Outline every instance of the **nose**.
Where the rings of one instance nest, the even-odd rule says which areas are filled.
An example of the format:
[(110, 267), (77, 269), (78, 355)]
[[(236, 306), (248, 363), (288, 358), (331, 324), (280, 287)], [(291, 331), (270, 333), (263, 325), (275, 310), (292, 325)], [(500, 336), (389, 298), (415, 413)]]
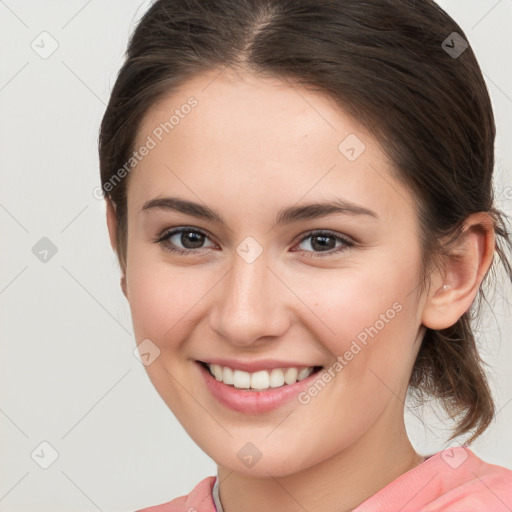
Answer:
[(210, 327), (233, 345), (244, 346), (259, 345), (270, 338), (281, 337), (288, 329), (291, 322), (291, 309), (286, 306), (291, 294), (273, 270), (268, 265), (267, 259), (262, 255), (250, 264), (236, 254), (231, 270), (220, 283), (215, 298), (215, 304), (210, 311)]

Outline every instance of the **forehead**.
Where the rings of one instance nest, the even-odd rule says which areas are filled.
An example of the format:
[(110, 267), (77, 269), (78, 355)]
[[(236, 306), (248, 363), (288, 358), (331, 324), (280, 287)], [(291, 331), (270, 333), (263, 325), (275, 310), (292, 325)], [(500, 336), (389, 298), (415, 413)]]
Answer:
[(244, 196), (246, 208), (252, 200), (255, 208), (288, 205), (306, 199), (325, 197), (337, 193), (352, 201), (380, 205), (392, 216), (412, 211), (414, 202), (409, 191), (392, 177), (392, 166), (375, 138), (354, 117), (350, 116), (329, 97), (279, 79), (239, 73), (227, 69), (196, 76), (155, 104), (146, 115), (139, 129), (135, 147), (141, 147), (149, 137), (155, 142), (154, 147), (135, 169), (130, 178), (129, 201), (138, 206), (152, 197), (179, 190), (190, 197), (191, 192), (201, 198), (214, 198), (219, 202), (233, 198), (233, 193)]
[[(283, 145), (282, 151), (286, 150), (285, 143), (308, 139), (302, 149), (306, 151), (313, 146), (315, 141), (324, 141), (324, 147), (330, 147), (334, 154), (338, 154), (338, 144), (343, 136), (355, 131), (367, 144), (377, 145), (372, 136), (330, 98), (324, 94), (308, 91), (303, 87), (279, 78), (264, 77), (227, 68), (222, 71), (211, 71), (197, 75), (152, 106), (144, 118), (138, 133), (138, 142), (143, 142), (144, 137), (162, 123), (168, 122), (174, 113), (179, 114), (179, 120), (174, 116), (172, 131), (174, 138), (180, 138), (180, 132), (187, 131), (181, 141), (195, 135), (200, 137), (206, 142), (215, 138), (218, 145), (229, 144), (230, 136), (244, 142), (242, 149), (244, 153), (249, 155), (263, 151), (269, 152)], [(187, 105), (191, 97), (198, 104), (190, 110)], [(180, 129), (180, 123), (187, 126)], [(180, 110), (191, 111), (184, 114)]]

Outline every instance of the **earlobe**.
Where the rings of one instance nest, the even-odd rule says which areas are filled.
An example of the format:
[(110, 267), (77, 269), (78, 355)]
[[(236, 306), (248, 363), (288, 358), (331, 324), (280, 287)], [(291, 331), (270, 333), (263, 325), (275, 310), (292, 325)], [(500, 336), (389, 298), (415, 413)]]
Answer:
[[(113, 250), (117, 253), (117, 218), (114, 205), (113, 205), (112, 201), (107, 198), (106, 203), (107, 207), (106, 212), (106, 216), (109, 235), (110, 243)], [(126, 276), (123, 272), (120, 282), (121, 287), (122, 291), (126, 298), (128, 298), (127, 291)]]
[(122, 291), (126, 298), (128, 299), (127, 289), (126, 282), (126, 276), (127, 275), (123, 274), (120, 281)]
[(495, 247), (494, 223), (490, 215), (484, 212), (479, 212), (468, 217), (464, 225), (460, 236), (450, 250), (450, 255), (446, 257), (444, 276), (434, 282), (428, 295), (422, 317), (422, 322), (426, 327), (436, 330), (444, 329), (450, 327), (456, 323), (462, 315), (468, 311), (476, 297), (481, 283), (491, 266)]

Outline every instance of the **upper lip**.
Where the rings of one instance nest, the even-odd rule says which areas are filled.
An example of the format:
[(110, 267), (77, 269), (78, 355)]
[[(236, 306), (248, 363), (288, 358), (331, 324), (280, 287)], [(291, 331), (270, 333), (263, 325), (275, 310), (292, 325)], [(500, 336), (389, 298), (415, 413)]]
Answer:
[(284, 368), (295, 367), (297, 368), (321, 366), (308, 363), (307, 364), (299, 362), (281, 361), (268, 359), (255, 361), (246, 361), (231, 359), (223, 359), (213, 358), (215, 359), (203, 360), (199, 360), (199, 362), (210, 364), (215, 364), (221, 366), (226, 366), (230, 368), (245, 371), (250, 373), (263, 370), (269, 370), (279, 368)]

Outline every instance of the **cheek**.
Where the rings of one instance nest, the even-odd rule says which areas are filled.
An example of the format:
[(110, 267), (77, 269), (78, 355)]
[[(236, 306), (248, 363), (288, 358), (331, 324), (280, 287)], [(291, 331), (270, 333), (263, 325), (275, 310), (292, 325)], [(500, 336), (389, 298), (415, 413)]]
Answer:
[(179, 350), (188, 348), (186, 342), (199, 323), (204, 311), (208, 295), (219, 279), (219, 270), (207, 265), (183, 265), (171, 264), (161, 253), (149, 250), (142, 244), (134, 243), (130, 248), (127, 271), (127, 281), (128, 295), (135, 337), (138, 343), (145, 339), (150, 339), (159, 349), (162, 354), (170, 356), (157, 359), (148, 369), (154, 371), (157, 366), (165, 364), (166, 368), (175, 371), (180, 371), (177, 357), (173, 357)]
[(183, 358), (180, 353), (182, 348), (186, 349), (186, 341), (198, 322), (197, 315), (201, 301), (214, 283), (209, 284), (205, 272), (195, 272), (190, 268), (179, 268), (164, 262), (150, 259), (133, 251), (128, 259), (127, 278), (128, 294), (135, 338), (138, 344), (148, 338), (158, 349), (158, 356), (145, 369), (153, 385), (164, 401), (182, 422), (188, 421), (188, 412), (191, 405), (189, 393), (184, 393), (180, 384), (187, 381), (189, 367), (183, 364)]
[(156, 263), (138, 264), (136, 260), (132, 260), (133, 264), (129, 268), (127, 274), (127, 280), (130, 305), (134, 327), (138, 341), (140, 337), (149, 338), (158, 345), (175, 336), (170, 336), (173, 330), (181, 331), (181, 324), (187, 322), (187, 317), (192, 314), (194, 305), (198, 303), (209, 289), (202, 273), (192, 272), (188, 269), (178, 270), (170, 266)]
[(356, 386), (375, 384), (378, 380), (372, 371), (392, 386), (402, 386), (401, 382), (408, 380), (408, 374), (418, 348), (414, 344), (420, 324), (419, 305), (415, 291), (418, 275), (418, 266), (405, 264), (388, 265), (385, 273), (379, 265), (370, 265), (362, 269), (345, 269), (335, 277), (326, 274), (308, 282), (308, 298), (315, 314), (317, 329), (310, 323), (310, 329), (315, 329), (316, 335), (335, 360), (339, 362), (334, 371), (345, 376), (340, 379), (354, 390)]
[[(400, 325), (404, 316), (409, 318), (417, 305), (413, 291), (417, 280), (417, 272), (413, 269), (390, 268), (384, 274), (377, 267), (367, 269), (346, 269), (336, 273), (320, 274), (313, 279), (306, 280), (308, 288), (302, 287), (302, 294), (312, 307), (318, 318), (322, 320), (336, 339), (356, 338), (361, 333), (359, 337), (363, 342), (368, 328), (371, 332), (375, 332), (372, 326), (380, 332), (392, 325)], [(301, 290), (301, 284), (298, 280), (296, 290)]]

